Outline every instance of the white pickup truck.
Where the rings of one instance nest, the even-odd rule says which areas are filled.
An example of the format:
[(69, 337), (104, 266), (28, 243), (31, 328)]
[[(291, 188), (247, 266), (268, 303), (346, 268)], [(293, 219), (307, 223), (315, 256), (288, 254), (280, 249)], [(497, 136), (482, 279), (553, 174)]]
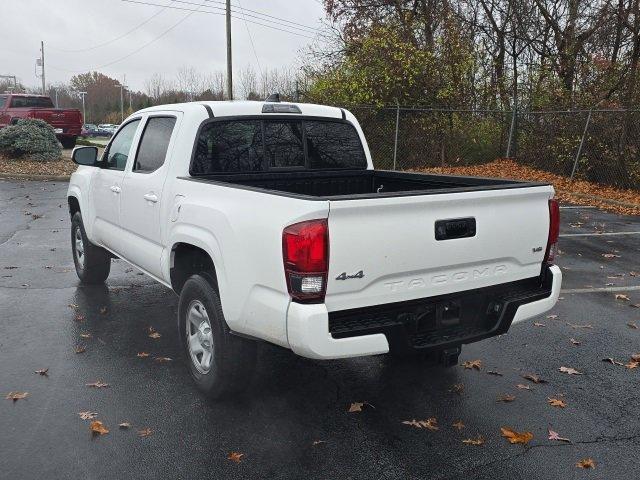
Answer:
[(559, 212), (551, 185), (494, 179), (421, 174), (374, 170), (364, 135), (354, 115), (343, 109), (328, 106), (267, 102), (199, 102), (152, 107), (133, 114), (121, 125), (100, 158), (95, 147), (77, 147), (72, 158), (80, 166), (71, 178), (68, 192), (74, 264), (82, 284), (105, 282), (113, 256), (122, 258), (180, 295), (178, 320), (180, 340), (197, 386), (216, 398), (245, 386), (255, 360), (256, 340), (265, 340), (312, 359), (330, 359), (389, 353), (436, 353), (445, 365), (457, 363), (461, 345), (505, 333), (511, 324), (545, 312), (558, 301), (562, 273), (553, 263), (559, 228)]

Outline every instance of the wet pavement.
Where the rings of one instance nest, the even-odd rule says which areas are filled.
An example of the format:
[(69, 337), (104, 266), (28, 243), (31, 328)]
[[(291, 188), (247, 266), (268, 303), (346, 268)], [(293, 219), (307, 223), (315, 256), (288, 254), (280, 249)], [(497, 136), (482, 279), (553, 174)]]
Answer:
[[(482, 359), (482, 371), (454, 367), (447, 370), (421, 361), (394, 361), (385, 356), (322, 362), (300, 358), (283, 349), (261, 344), (255, 377), (246, 394), (230, 402), (213, 402), (203, 398), (193, 386), (178, 347), (175, 316), (177, 296), (121, 261), (114, 261), (106, 287), (79, 287), (72, 262), (65, 183), (0, 181), (0, 395), (0, 477), (9, 479), (222, 478), (389, 479), (627, 479), (640, 478), (639, 368), (631, 369), (601, 361), (608, 356), (626, 364), (633, 353), (640, 353), (640, 309), (629, 306), (640, 303), (640, 233), (640, 218), (619, 216), (588, 208), (563, 208), (559, 261), (565, 276), (561, 300), (551, 313), (515, 326), (506, 335), (463, 347), (461, 361)], [(499, 433), (503, 425), (535, 435), (527, 447), (509, 444)], [(92, 438), (88, 423), (77, 414), (83, 411), (94, 412), (111, 433)], [(418, 429), (401, 422), (436, 417), (439, 430)], [(596, 470), (581, 470), (574, 465), (587, 456), (596, 460)], [(571, 440), (571, 444), (547, 440), (549, 427)], [(30, 392), (27, 398), (13, 402), (3, 397), (11, 391)], [(521, 377), (533, 372), (549, 382), (535, 385)], [(482, 446), (465, 445), (462, 440), (482, 435), (486, 441)], [(347, 413), (351, 402), (367, 402), (362, 412)], [(568, 406), (559, 409), (548, 404), (549, 397), (562, 399)], [(560, 366), (573, 367), (584, 375), (568, 375), (559, 371)], [(244, 453), (239, 464), (227, 459), (229, 452)], [(511, 403), (496, 402), (502, 394), (516, 395)], [(110, 387), (96, 389), (85, 385), (100, 380)], [(159, 339), (149, 338), (149, 326), (161, 334)], [(150, 436), (139, 437), (138, 430), (151, 429)], [(451, 425), (459, 420), (466, 425), (460, 431)], [(122, 421), (132, 424), (130, 429), (117, 428)], [(48, 367), (48, 377), (33, 373)], [(527, 384), (533, 390), (520, 390), (516, 384)], [(626, 295), (630, 301), (615, 298), (616, 293)], [(173, 361), (156, 361), (156, 357), (170, 357)]]

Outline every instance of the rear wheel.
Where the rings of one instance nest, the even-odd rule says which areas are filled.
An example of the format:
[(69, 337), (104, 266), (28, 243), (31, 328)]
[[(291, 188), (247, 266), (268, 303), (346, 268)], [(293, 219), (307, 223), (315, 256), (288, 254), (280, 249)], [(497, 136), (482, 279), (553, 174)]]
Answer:
[(109, 275), (111, 263), (111, 259), (110, 255), (106, 250), (91, 243), (88, 239), (85, 232), (80, 212), (76, 212), (72, 217), (71, 234), (71, 239), (73, 256), (76, 272), (81, 282), (85, 284), (96, 284), (103, 283)]
[(181, 290), (178, 311), (178, 322), (181, 341), (189, 367), (191, 375), (199, 389), (212, 398), (221, 398), (240, 391), (246, 388), (254, 370), (256, 355), (256, 343), (231, 334), (224, 318), (218, 292), (211, 277), (205, 274), (197, 274), (188, 278)]
[(72, 137), (61, 137), (60, 142), (65, 149), (71, 149), (75, 147), (76, 145), (77, 139), (76, 135)]

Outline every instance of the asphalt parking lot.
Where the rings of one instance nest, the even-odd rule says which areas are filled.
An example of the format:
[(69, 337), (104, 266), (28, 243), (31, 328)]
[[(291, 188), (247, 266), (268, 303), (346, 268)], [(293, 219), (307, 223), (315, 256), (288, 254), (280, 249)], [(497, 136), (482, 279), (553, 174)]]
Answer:
[[(564, 273), (563, 294), (551, 314), (514, 326), (506, 335), (463, 347), (461, 361), (482, 360), (481, 369), (442, 368), (421, 362), (393, 362), (385, 356), (323, 362), (300, 358), (283, 349), (262, 344), (255, 378), (244, 397), (222, 403), (205, 400), (192, 385), (178, 347), (175, 324), (176, 295), (120, 261), (115, 261), (106, 287), (80, 287), (72, 263), (65, 183), (0, 181), (0, 477), (9, 479), (240, 478), (371, 479), (640, 479), (639, 370), (602, 361), (606, 357), (627, 365), (632, 354), (640, 353), (640, 309), (631, 306), (640, 303), (640, 217), (625, 217), (586, 207), (563, 208), (559, 261)], [(509, 444), (499, 431), (504, 426), (534, 434), (527, 446)], [(92, 437), (88, 423), (77, 414), (94, 411), (110, 433)], [(404, 425), (402, 421), (437, 418), (438, 431)], [(592, 457), (595, 470), (578, 469), (576, 462)], [(29, 392), (27, 398), (15, 401), (3, 399), (10, 392)], [(548, 440), (549, 427), (572, 443)], [(538, 385), (521, 377), (534, 373), (548, 382)], [(352, 402), (366, 402), (362, 412), (347, 412)], [(462, 443), (479, 435), (486, 441), (479, 446)], [(583, 375), (571, 375), (558, 371), (561, 366), (577, 369)], [(226, 458), (230, 452), (242, 453), (239, 464)], [(564, 408), (550, 406), (548, 398), (562, 399)], [(105, 388), (90, 388), (86, 384), (99, 381), (110, 384)], [(512, 402), (497, 402), (502, 395), (516, 396)], [(149, 338), (150, 326), (162, 336)], [(127, 430), (117, 427), (122, 421), (132, 424)], [(33, 372), (49, 368), (46, 377)], [(148, 437), (138, 434), (150, 428)], [(462, 429), (451, 426), (460, 420)]]

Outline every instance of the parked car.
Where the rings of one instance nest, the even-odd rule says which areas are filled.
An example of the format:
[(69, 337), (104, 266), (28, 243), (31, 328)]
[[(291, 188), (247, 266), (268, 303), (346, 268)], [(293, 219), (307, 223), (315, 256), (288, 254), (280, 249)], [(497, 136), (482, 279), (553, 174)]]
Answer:
[(95, 137), (99, 135), (99, 131), (97, 126), (94, 124), (84, 124), (81, 131), (81, 136), (86, 137)]
[(108, 124), (101, 124), (97, 126), (98, 130), (102, 136), (111, 136), (117, 131), (118, 125)]
[(55, 108), (51, 99), (47, 96), (20, 94), (0, 94), (0, 128), (13, 124), (23, 118), (32, 118), (44, 120), (54, 128), (56, 135), (64, 148), (74, 148), (76, 140), (81, 131), (83, 121), (81, 112), (76, 109), (63, 109)]
[(151, 107), (129, 116), (99, 159), (95, 147), (78, 147), (72, 157), (80, 167), (71, 177), (68, 193), (73, 257), (80, 283), (101, 283), (108, 277), (112, 257), (121, 257), (178, 294), (178, 333), (193, 379), (204, 392), (216, 398), (244, 387), (255, 363), (255, 339), (270, 342), (309, 358), (330, 359), (390, 353), (402, 355), (430, 352), (438, 356), (444, 365), (456, 365), (462, 345), (505, 333), (512, 324), (538, 315), (554, 307), (560, 292), (562, 272), (553, 264), (558, 240), (559, 212), (552, 185), (508, 180), (374, 170), (365, 137), (355, 117), (346, 110), (328, 106), (271, 102), (205, 102)]

